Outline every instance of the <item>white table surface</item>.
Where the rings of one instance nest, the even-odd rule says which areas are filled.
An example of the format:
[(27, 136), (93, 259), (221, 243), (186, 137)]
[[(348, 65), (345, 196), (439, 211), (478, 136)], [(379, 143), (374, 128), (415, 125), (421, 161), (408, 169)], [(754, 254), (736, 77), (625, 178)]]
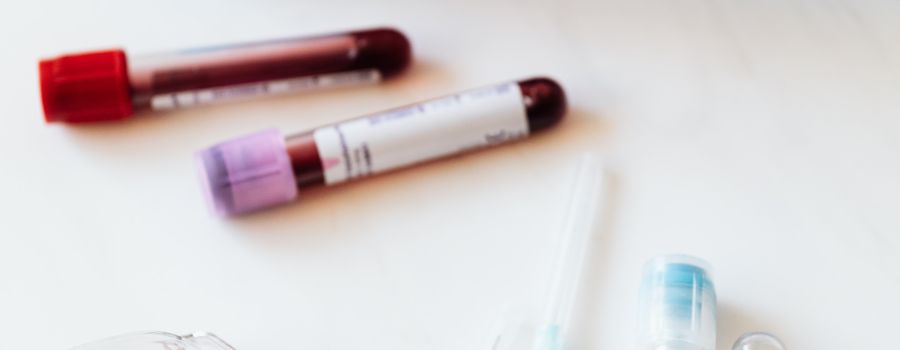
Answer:
[[(579, 303), (577, 350), (634, 349), (636, 305), (641, 265), (656, 254), (682, 252), (705, 258), (714, 265), (719, 301), (719, 350), (747, 330), (777, 332), (792, 349), (885, 349), (893, 344), (900, 315), (900, 1), (444, 1), (142, 1), (15, 1), (0, 5), (0, 30), (3, 34), (0, 94), (0, 329), (5, 349), (62, 349), (98, 338), (137, 330), (214, 331), (240, 350), (287, 349), (487, 350), (498, 315), (543, 297), (576, 155), (587, 150), (605, 157), (613, 174), (609, 214), (598, 235)], [(237, 220), (222, 220), (208, 214), (195, 176), (192, 152), (218, 141), (271, 126), (290, 132), (476, 86), (535, 75), (550, 75), (565, 85), (571, 103), (567, 120), (553, 131), (519, 143), (333, 188), (303, 193), (300, 203)], [(365, 27), (392, 24), (410, 35), (417, 61), (405, 77), (382, 85), (251, 101), (142, 117), (126, 123), (84, 127), (43, 124), (37, 87), (36, 59), (65, 52), (121, 45), (136, 53)]]

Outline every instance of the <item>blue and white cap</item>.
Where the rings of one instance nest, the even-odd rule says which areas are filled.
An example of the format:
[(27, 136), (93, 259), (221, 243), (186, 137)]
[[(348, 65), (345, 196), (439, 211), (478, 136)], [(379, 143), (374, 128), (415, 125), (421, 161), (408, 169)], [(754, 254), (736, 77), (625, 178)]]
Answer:
[(716, 297), (714, 287), (709, 272), (709, 265), (703, 260), (689, 256), (679, 255), (667, 255), (654, 258), (645, 265), (640, 294), (639, 339), (638, 350), (715, 350), (716, 340)]

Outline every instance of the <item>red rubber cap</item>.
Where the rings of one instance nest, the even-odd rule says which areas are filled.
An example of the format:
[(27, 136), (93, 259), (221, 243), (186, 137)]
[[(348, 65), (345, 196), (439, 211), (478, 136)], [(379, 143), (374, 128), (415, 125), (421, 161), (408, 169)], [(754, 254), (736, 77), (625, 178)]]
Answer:
[(46, 122), (84, 123), (123, 120), (132, 115), (132, 106), (125, 53), (121, 50), (101, 51), (61, 56), (56, 58), (41, 60), (39, 66), (42, 100)]

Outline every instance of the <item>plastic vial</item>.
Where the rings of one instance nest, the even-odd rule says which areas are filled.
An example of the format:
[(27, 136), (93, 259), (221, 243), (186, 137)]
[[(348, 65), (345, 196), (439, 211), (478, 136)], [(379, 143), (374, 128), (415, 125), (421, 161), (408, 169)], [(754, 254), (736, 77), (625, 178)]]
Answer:
[(84, 123), (123, 120), (135, 113), (166, 110), (207, 104), (235, 98), (284, 93), (375, 82), (397, 75), (410, 65), (411, 46), (403, 34), (393, 29), (380, 28), (318, 36), (283, 39), (178, 51), (166, 53), (133, 56), (120, 49), (68, 54), (40, 61), (39, 68), (43, 107), (46, 122)]
[(241, 214), (293, 201), (298, 197), (298, 189), (326, 185), (333, 185), (421, 162), (511, 141), (548, 128), (559, 122), (565, 113), (566, 101), (563, 89), (555, 81), (545, 78), (497, 84), (345, 121), (285, 137), (276, 130), (268, 130), (215, 145), (197, 154), (207, 195), (215, 212), (226, 215)]
[(763, 332), (750, 332), (752, 333), (747, 333), (738, 338), (733, 346), (732, 350), (784, 350), (785, 348), (782, 342), (775, 336), (769, 333)]
[(716, 295), (707, 263), (697, 258), (680, 255), (658, 256), (645, 266), (640, 294), (639, 337), (638, 350), (716, 350)]

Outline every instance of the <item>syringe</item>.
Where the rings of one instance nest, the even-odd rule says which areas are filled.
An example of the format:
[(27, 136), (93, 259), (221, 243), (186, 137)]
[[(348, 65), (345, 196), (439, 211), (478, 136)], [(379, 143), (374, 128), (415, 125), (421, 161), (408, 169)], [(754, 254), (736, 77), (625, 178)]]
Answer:
[[(526, 346), (534, 350), (562, 350), (569, 340), (571, 319), (579, 284), (582, 277), (586, 258), (593, 233), (602, 213), (601, 207), (605, 180), (605, 175), (597, 161), (592, 155), (586, 154), (579, 159), (562, 229), (562, 239), (554, 271), (551, 277), (549, 291), (542, 315), (534, 322), (525, 322), (536, 326), (525, 337), (530, 339), (511, 339), (524, 335), (520, 334), (513, 335), (509, 326), (494, 339), (493, 350), (522, 350)], [(520, 349), (508, 349), (516, 347)]]

